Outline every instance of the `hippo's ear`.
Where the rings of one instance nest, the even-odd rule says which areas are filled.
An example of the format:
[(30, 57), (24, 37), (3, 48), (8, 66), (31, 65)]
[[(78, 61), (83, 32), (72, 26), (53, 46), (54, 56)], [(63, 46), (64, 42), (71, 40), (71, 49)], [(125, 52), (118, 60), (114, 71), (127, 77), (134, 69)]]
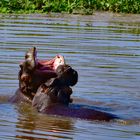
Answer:
[(59, 84), (59, 80), (56, 78), (52, 78), (46, 82), (45, 85), (48, 87), (58, 86)]
[(24, 64), (28, 70), (32, 70), (31, 71), (35, 69), (36, 65), (36, 59), (37, 55), (36, 48), (34, 47), (32, 48), (31, 48), (26, 52), (25, 57), (25, 62), (24, 63), (26, 64)]

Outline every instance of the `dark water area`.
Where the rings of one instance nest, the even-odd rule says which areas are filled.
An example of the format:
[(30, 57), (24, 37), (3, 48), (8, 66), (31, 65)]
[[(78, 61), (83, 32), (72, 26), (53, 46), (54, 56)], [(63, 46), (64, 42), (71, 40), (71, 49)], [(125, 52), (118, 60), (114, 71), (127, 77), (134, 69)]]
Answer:
[[(43, 140), (70, 139), (83, 140), (87, 139), (96, 140), (125, 140), (140, 140), (140, 15), (132, 15), (104, 13), (97, 13), (93, 16), (71, 15), (52, 14), (50, 15), (0, 15), (0, 140)], [(106, 122), (90, 121), (65, 117), (40, 114), (33, 110), (29, 105), (23, 104), (19, 106), (13, 105), (6, 101), (7, 96), (13, 96), (18, 86), (18, 77), (19, 63), (23, 61), (25, 52), (33, 46), (38, 47), (38, 59), (51, 59), (57, 54), (62, 54), (65, 58), (67, 63), (79, 72), (79, 82), (73, 89), (73, 93), (74, 103), (96, 107), (100, 109), (117, 115), (123, 119), (116, 122)]]

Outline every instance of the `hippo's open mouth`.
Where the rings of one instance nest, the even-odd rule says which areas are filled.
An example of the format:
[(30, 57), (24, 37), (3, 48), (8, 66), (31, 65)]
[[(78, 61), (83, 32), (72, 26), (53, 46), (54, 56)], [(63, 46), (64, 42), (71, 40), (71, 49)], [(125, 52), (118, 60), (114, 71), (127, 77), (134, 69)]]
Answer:
[(63, 56), (62, 55), (58, 55), (53, 58), (54, 59), (48, 60), (41, 60), (37, 59), (37, 51), (35, 47), (34, 47), (30, 49), (29, 49), (27, 53), (25, 55), (25, 62), (28, 63), (28, 69), (32, 69), (32, 70), (36, 68), (40, 70), (50, 70), (54, 71), (56, 70), (58, 66), (63, 65), (65, 64), (65, 60)]
[(49, 70), (56, 71), (57, 67), (61, 65), (64, 65), (65, 64), (65, 60), (63, 56), (62, 55), (58, 55), (53, 58), (54, 59), (48, 60), (39, 60), (35, 59), (38, 66), (38, 69), (43, 70)]
[(22, 71), (21, 80), (24, 81), (29, 81), (29, 75), (35, 71), (35, 70), (38, 71), (43, 74), (45, 73), (49, 75), (53, 74), (55, 73), (57, 68), (59, 67), (57, 66), (63, 65), (65, 64), (65, 60), (63, 56), (61, 55), (56, 55), (53, 59), (49, 60), (41, 60), (37, 58), (37, 51), (35, 47), (34, 47), (30, 49), (26, 52), (25, 56), (25, 60), (21, 65), (20, 63), (20, 67)]
[(64, 57), (60, 55), (55, 56), (53, 59), (49, 60), (41, 60), (37, 58), (37, 51), (35, 47), (33, 47), (28, 50), (25, 55), (25, 61), (20, 64), (20, 68), (21, 68), (19, 72), (19, 87), (22, 92), (32, 99), (38, 88), (42, 83), (44, 83), (51, 78), (57, 77), (57, 73), (56, 69), (61, 65), (64, 65), (65, 63)]

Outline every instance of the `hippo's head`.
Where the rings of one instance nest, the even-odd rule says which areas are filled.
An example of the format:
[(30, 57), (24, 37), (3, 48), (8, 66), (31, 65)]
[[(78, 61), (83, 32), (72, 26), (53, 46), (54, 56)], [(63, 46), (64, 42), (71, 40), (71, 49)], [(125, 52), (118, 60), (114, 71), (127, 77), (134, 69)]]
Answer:
[(59, 65), (56, 70), (56, 72), (58, 76), (59, 77), (57, 77), (62, 85), (69, 86), (73, 86), (77, 83), (78, 79), (78, 74), (76, 70), (74, 70), (71, 66), (64, 64), (66, 65)]
[[(25, 57), (25, 61), (21, 64), (20, 64), (19, 81), (19, 87), (23, 93), (27, 95), (27, 96), (31, 96), (32, 99), (34, 95), (31, 94), (36, 93), (37, 90), (40, 85), (44, 83), (49, 79), (57, 76), (56, 71), (57, 67), (65, 63), (64, 57), (60, 55), (58, 55), (54, 58), (52, 60), (46, 61), (43, 60), (43, 63), (40, 64), (40, 62), (37, 58), (37, 52), (35, 47), (33, 47), (26, 52)], [(41, 65), (41, 68), (37, 66), (40, 65)]]
[(78, 79), (78, 73), (68, 65), (64, 64), (66, 65), (60, 65), (56, 70), (56, 72), (58, 76), (54, 78), (49, 79), (49, 80), (41, 85), (37, 91), (36, 95), (35, 95), (32, 103), (34, 107), (35, 107), (40, 111), (41, 111), (45, 108), (53, 104), (70, 105), (68, 104), (72, 102), (72, 99), (70, 97), (72, 93), (72, 89), (68, 86), (73, 86), (77, 83)]
[(62, 86), (60, 87), (65, 86), (74, 86), (78, 81), (78, 74), (76, 70), (75, 70), (70, 66), (66, 64), (62, 65), (59, 65), (56, 70), (57, 76), (56, 78), (52, 78), (45, 83), (47, 87), (60, 86), (58, 87)]

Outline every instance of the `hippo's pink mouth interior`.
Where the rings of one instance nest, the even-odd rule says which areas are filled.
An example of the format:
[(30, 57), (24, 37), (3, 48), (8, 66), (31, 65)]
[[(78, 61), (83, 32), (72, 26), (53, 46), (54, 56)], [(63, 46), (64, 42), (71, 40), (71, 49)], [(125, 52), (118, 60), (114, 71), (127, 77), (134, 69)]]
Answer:
[(34, 47), (30, 49), (29, 49), (27, 53), (25, 55), (25, 60), (22, 64), (21, 62), (20, 68), (21, 66), (23, 70), (24, 67), (24, 69), (21, 76), (21, 80), (24, 81), (29, 81), (30, 74), (28, 74), (28, 70), (32, 71), (33, 70), (40, 72), (41, 75), (41, 73), (47, 75), (48, 75), (48, 76), (52, 74), (53, 76), (55, 72), (56, 74), (56, 70), (58, 66), (63, 65), (65, 64), (65, 60), (63, 56), (61, 55), (56, 55), (53, 59), (49, 60), (39, 60), (37, 57), (37, 51), (35, 47)]
[(29, 62), (32, 68), (36, 68), (35, 67), (39, 69), (40, 70), (45, 70), (43, 69), (48, 70), (46, 69), (51, 70), (55, 71), (59, 65), (63, 65), (65, 64), (65, 60), (63, 56), (62, 55), (58, 55), (53, 58), (54, 59), (48, 60), (39, 60), (37, 57), (37, 51), (35, 47), (34, 47), (30, 49), (29, 49), (25, 56), (25, 60)]
[(56, 71), (57, 67), (61, 65), (64, 65), (65, 64), (65, 60), (63, 56), (59, 55), (55, 56), (53, 59), (49, 60), (40, 60), (34, 59), (36, 60), (38, 64), (38, 68), (41, 70), (48, 70), (46, 69)]

